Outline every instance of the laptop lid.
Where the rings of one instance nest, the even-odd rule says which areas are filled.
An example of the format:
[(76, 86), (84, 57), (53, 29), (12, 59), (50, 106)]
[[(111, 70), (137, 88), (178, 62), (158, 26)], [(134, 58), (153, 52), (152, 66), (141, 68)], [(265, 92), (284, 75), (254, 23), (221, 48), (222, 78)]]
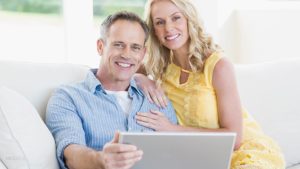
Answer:
[(144, 152), (142, 159), (134, 165), (132, 169), (229, 169), (236, 133), (178, 133), (161, 133), (157, 132), (145, 133), (140, 133), (120, 132), (119, 142), (122, 143), (135, 145)]

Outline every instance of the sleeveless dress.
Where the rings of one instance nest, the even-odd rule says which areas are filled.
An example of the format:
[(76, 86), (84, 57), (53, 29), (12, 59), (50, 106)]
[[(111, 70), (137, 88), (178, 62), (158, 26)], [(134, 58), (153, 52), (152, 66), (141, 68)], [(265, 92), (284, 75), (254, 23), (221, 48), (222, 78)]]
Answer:
[[(166, 72), (163, 76), (162, 85), (168, 97), (171, 101), (175, 109), (179, 124), (185, 126), (197, 127), (215, 129), (220, 128), (219, 124), (216, 94), (212, 84), (213, 71), (216, 64), (221, 58), (220, 53), (214, 53), (206, 60), (203, 72), (190, 72), (188, 79), (185, 83), (181, 84), (179, 82), (181, 72), (181, 68), (172, 63), (168, 66)], [(231, 169), (285, 169), (285, 163), (284, 158), (278, 145), (269, 137), (264, 134), (255, 120), (243, 109), (243, 136), (240, 148), (233, 152), (231, 162)]]

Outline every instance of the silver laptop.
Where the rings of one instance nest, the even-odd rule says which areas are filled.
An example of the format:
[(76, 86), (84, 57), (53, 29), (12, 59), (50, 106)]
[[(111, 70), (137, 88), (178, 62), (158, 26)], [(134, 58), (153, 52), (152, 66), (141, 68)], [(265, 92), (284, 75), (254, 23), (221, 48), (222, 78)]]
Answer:
[(119, 143), (131, 144), (135, 145), (144, 152), (142, 160), (141, 160), (134, 165), (132, 169), (229, 169), (230, 165), (231, 157), (235, 140), (236, 134), (234, 133), (162, 133), (158, 132), (144, 133), (138, 133), (120, 132)]

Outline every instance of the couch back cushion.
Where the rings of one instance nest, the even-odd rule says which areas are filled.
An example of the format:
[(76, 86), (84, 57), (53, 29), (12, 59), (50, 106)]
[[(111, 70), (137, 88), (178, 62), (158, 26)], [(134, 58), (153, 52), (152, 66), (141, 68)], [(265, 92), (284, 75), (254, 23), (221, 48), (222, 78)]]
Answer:
[(255, 64), (236, 66), (237, 79), (241, 98), (243, 105), (254, 117), (262, 127), (266, 134), (267, 134), (276, 140), (281, 147), (286, 159), (287, 167), (300, 162), (300, 125), (299, 121), (300, 115), (300, 79), (298, 73), (300, 73), (300, 59), (287, 59), (285, 60), (281, 60), (270, 62)]
[(4, 61), (0, 61), (0, 86), (5, 86), (16, 91), (26, 97), (34, 106), (37, 110), (43, 120), (45, 116), (46, 107), (48, 100), (52, 93), (55, 88), (62, 84), (67, 84), (83, 80), (85, 77), (89, 69), (87, 66), (83, 66), (72, 64), (66, 64), (60, 63), (56, 64), (52, 63), (48, 64), (38, 63), (24, 62)]
[(34, 169), (59, 169), (58, 164), (56, 158), (55, 144), (54, 139), (34, 107), (32, 105), (26, 98), (16, 92), (5, 87), (0, 87), (0, 158), (3, 163), (7, 168)]

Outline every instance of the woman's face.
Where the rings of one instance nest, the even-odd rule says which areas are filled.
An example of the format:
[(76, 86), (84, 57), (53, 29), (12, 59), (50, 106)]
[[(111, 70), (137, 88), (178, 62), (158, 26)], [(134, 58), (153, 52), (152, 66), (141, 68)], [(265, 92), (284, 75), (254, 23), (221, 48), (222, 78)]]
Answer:
[(178, 8), (177, 6), (170, 1), (166, 0), (162, 0), (164, 1), (157, 1), (152, 4), (151, 12), (151, 16), (154, 28), (155, 34), (159, 40), (161, 44), (168, 48), (172, 50), (178, 50), (184, 48), (188, 46), (187, 44), (189, 39), (188, 31), (187, 20), (185, 17)]

